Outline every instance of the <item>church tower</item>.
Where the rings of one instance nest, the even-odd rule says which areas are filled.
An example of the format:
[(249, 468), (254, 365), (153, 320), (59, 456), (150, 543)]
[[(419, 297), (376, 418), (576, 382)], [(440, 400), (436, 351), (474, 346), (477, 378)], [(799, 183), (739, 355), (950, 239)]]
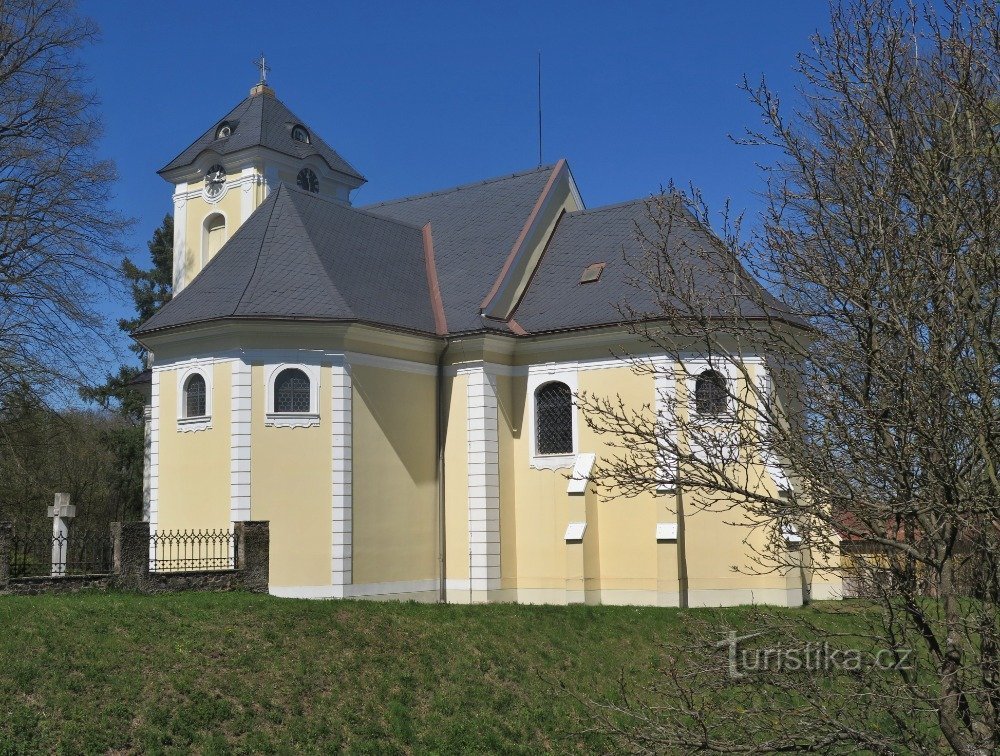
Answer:
[(177, 294), (197, 275), (225, 242), (278, 185), (283, 182), (349, 205), (351, 192), (365, 183), (365, 178), (285, 106), (266, 82), (266, 68), (261, 57), (261, 79), (246, 98), (157, 173), (174, 186), (174, 236), (173, 291)]

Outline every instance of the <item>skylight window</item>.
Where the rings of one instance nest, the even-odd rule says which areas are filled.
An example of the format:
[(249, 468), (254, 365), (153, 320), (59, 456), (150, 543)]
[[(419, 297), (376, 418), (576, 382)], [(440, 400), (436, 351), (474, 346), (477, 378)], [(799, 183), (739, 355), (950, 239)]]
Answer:
[(597, 282), (600, 278), (603, 271), (606, 265), (603, 261), (598, 263), (592, 263), (585, 268), (581, 276), (580, 281), (581, 284), (592, 283)]

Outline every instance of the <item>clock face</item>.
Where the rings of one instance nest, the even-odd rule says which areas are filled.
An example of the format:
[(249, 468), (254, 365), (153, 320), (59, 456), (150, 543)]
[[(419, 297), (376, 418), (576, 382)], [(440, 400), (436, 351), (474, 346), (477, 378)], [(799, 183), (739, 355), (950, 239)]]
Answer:
[(221, 165), (215, 164), (206, 172), (205, 183), (205, 189), (208, 196), (213, 198), (219, 196), (225, 187), (226, 177), (225, 169)]
[(301, 188), (314, 193), (318, 192), (318, 179), (315, 173), (310, 168), (304, 168), (297, 174), (297, 185)]

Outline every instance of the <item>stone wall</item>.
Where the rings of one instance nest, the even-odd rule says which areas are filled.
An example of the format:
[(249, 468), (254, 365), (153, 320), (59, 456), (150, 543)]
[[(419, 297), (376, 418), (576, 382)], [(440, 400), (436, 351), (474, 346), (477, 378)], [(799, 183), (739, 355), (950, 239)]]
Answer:
[(235, 569), (170, 572), (151, 572), (149, 568), (150, 528), (147, 522), (113, 523), (111, 529), (114, 554), (111, 574), (101, 575), (71, 575), (56, 577), (11, 577), (10, 561), (14, 532), (13, 523), (0, 523), (0, 594), (33, 595), (44, 593), (72, 593), (82, 591), (130, 590), (145, 593), (157, 593), (183, 591), (240, 591), (267, 592), (269, 580), (269, 523), (265, 521), (234, 522), (237, 559)]

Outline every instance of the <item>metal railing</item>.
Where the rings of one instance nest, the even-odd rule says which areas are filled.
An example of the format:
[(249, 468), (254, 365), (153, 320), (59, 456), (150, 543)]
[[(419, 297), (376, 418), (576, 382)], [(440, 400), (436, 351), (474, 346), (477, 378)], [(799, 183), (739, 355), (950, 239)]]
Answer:
[(29, 532), (22, 534), (15, 533), (11, 543), (10, 566), (11, 577), (62, 577), (76, 575), (102, 575), (112, 572), (113, 548), (110, 534), (106, 531), (73, 530), (67, 535), (54, 536), (50, 533)]
[(235, 569), (237, 562), (237, 546), (233, 533), (227, 530), (213, 530), (185, 531), (161, 531), (150, 535), (150, 572), (213, 571)]

